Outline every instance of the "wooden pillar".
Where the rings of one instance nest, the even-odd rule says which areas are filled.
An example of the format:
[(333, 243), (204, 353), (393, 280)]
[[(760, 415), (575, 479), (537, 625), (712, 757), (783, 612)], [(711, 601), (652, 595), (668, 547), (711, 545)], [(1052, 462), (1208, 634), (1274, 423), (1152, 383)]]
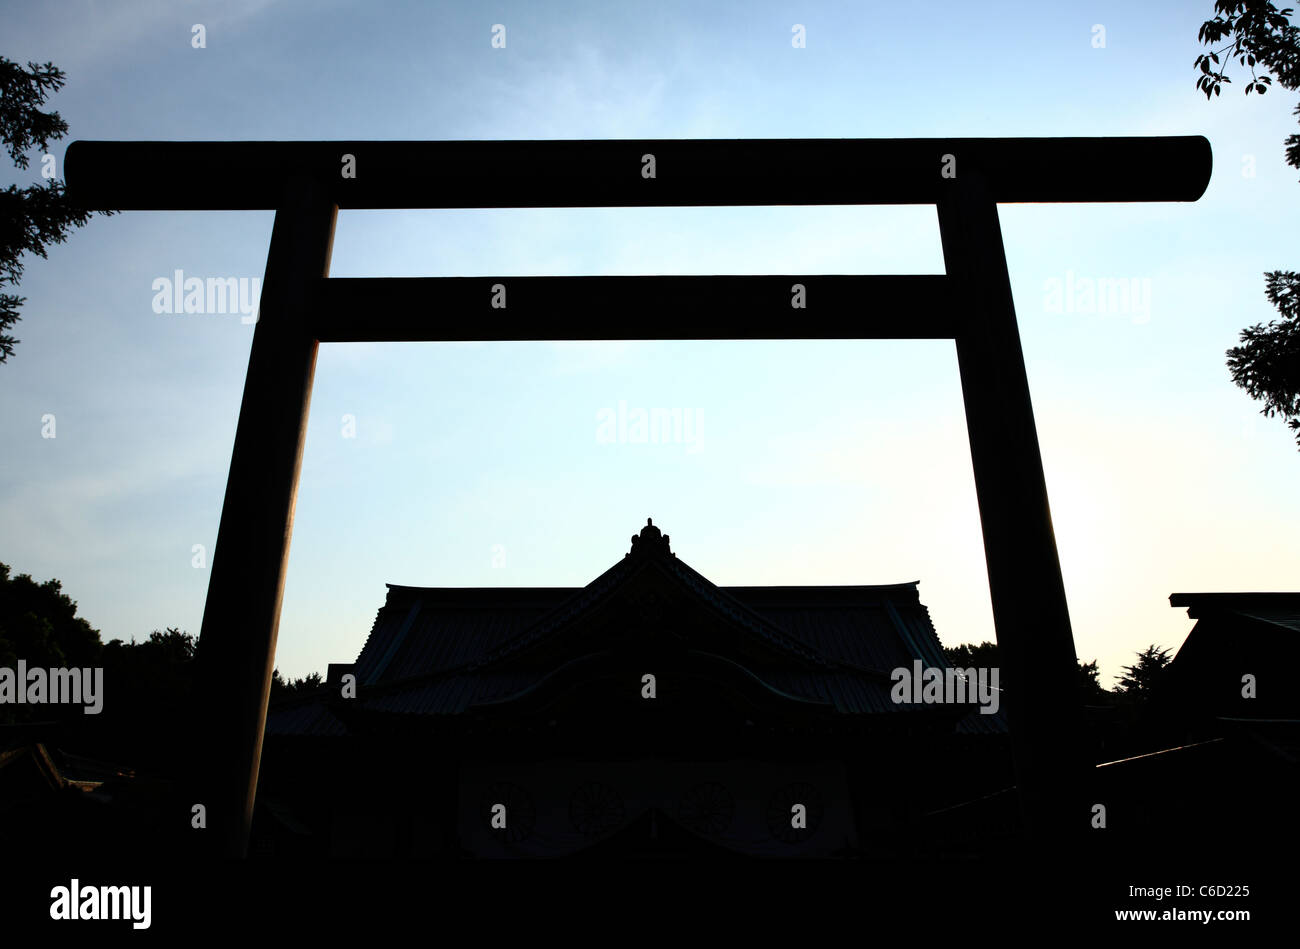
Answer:
[(244, 857), (251, 823), (298, 484), (318, 343), (311, 330), (307, 306), (313, 282), (328, 275), (337, 209), (311, 182), (291, 181), (276, 213), (211, 572), (197, 655), (197, 711), (200, 735), (192, 794), (206, 808), (208, 842), (219, 854)]
[(1076, 657), (996, 205), (983, 179), (960, 169), (949, 194), (938, 201), (938, 215), (947, 272), (954, 281), (953, 296), (959, 300), (955, 338), (1001, 666), (1002, 701), (1010, 727), (1022, 808), (1031, 840), (1050, 849), (1082, 835), (1089, 824), (1080, 789), (1087, 775), (1078, 729), (1080, 711)]

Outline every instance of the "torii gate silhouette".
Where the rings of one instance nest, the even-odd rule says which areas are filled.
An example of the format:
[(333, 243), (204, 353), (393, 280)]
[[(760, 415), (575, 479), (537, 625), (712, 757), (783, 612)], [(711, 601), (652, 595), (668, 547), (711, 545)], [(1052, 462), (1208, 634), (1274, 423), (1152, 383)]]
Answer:
[[(209, 838), (224, 855), (244, 856), (251, 822), (317, 346), (323, 342), (588, 339), (591, 318), (616, 302), (629, 328), (661, 327), (657, 338), (944, 338), (955, 339), (1021, 805), (1032, 842), (1054, 848), (1077, 842), (1090, 817), (1083, 794), (1088, 772), (1077, 737), (1077, 664), (997, 211), (997, 203), (1196, 201), (1208, 186), (1213, 156), (1204, 136), (1111, 138), (306, 142), (73, 142), (64, 159), (69, 196), (86, 208), (109, 210), (276, 210), (199, 642), (197, 699), (206, 743), (191, 794), (207, 808)], [(328, 272), (338, 209), (796, 205), (936, 204), (947, 274), (916, 276), (796, 275), (329, 279)], [(644, 338), (604, 323), (600, 338)], [(507, 290), (505, 311), (491, 307), (497, 283)], [(804, 285), (804, 309), (792, 309), (794, 284)], [(725, 324), (723, 312), (745, 313), (743, 327)], [(516, 328), (502, 331), (504, 314)]]

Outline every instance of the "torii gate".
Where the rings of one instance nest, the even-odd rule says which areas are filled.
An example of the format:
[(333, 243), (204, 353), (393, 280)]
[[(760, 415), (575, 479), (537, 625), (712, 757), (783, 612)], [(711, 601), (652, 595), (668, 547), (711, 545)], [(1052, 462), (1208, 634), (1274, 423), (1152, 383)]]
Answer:
[[(276, 210), (276, 214), (201, 630), (197, 698), (206, 714), (205, 776), (193, 787), (222, 853), (243, 856), (251, 823), (316, 354), (319, 342), (580, 339), (613, 298), (625, 314), (653, 316), (663, 338), (942, 338), (955, 340), (1022, 808), (1035, 842), (1058, 847), (1088, 826), (1082, 791), (1087, 774), (1076, 735), (1078, 708), (1076, 659), (997, 211), (997, 203), (1196, 201), (1208, 186), (1213, 156), (1204, 136), (1114, 138), (307, 142), (73, 142), (64, 167), (71, 197), (89, 210)], [(795, 275), (328, 279), (337, 210), (347, 209), (793, 205), (936, 204), (947, 274), (915, 276)], [(502, 311), (491, 306), (501, 284), (516, 330), (500, 331)], [(726, 325), (719, 314), (731, 309), (746, 314), (743, 328)], [(804, 309), (792, 309), (795, 283), (803, 285)]]

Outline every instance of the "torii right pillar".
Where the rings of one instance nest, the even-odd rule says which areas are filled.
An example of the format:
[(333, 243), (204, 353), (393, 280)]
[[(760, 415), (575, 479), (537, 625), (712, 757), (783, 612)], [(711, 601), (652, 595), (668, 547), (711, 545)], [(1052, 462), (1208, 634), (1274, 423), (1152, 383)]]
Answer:
[(1050, 512), (1043, 468), (995, 199), (982, 176), (959, 169), (950, 193), (939, 200), (937, 208), (946, 271), (954, 283), (953, 298), (960, 301), (955, 339), (1001, 666), (1002, 703), (1009, 723), (1022, 811), (1032, 847), (1046, 854), (1075, 852), (1088, 826), (1087, 802), (1083, 799), (1088, 770), (1081, 739), (1077, 660)]

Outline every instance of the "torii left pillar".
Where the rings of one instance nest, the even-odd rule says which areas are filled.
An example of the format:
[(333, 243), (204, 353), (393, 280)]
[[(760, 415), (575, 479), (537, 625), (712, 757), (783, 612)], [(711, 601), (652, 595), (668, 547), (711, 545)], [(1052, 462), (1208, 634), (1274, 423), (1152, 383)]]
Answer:
[(194, 752), (190, 806), (204, 806), (207, 838), (216, 852), (238, 858), (247, 853), (296, 499), (318, 346), (308, 310), (311, 285), (328, 275), (338, 207), (316, 183), (292, 179), (276, 212), (210, 577), (197, 656), (197, 695), (206, 733)]

